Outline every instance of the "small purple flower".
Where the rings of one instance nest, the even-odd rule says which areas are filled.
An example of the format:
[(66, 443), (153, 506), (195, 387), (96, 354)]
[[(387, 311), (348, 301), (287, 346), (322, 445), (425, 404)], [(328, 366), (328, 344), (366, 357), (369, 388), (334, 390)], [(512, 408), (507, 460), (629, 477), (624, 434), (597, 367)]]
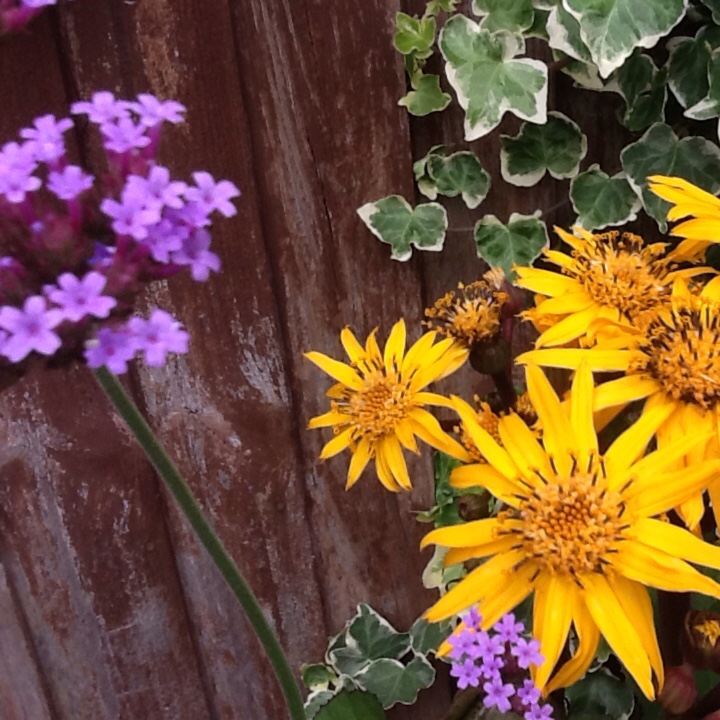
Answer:
[(63, 135), (67, 130), (73, 127), (73, 121), (67, 118), (58, 120), (51, 114), (35, 118), (33, 127), (25, 128), (20, 131), (20, 136), (30, 142), (35, 157), (38, 161), (50, 163), (64, 156), (66, 151)]
[(487, 682), (483, 686), (486, 696), (483, 700), (483, 704), (488, 708), (496, 707), (502, 712), (509, 712), (511, 705), (509, 698), (513, 696), (515, 692), (515, 687), (509, 683), (503, 684), (502, 679), (498, 676)]
[(154, 260), (165, 264), (170, 262), (170, 254), (181, 249), (184, 241), (188, 238), (190, 232), (186, 226), (182, 225), (177, 225), (165, 217), (158, 223), (148, 229), (148, 236), (140, 242), (149, 249)]
[(105, 366), (112, 372), (116, 374), (121, 374), (127, 371), (127, 363), (132, 360), (137, 350), (137, 345), (135, 337), (127, 331), (115, 331), (108, 328), (101, 328), (98, 332), (96, 339), (88, 342), (84, 353), (88, 365), (92, 370)]
[(536, 704), (531, 704), (530, 708), (525, 712), (524, 716), (525, 720), (551, 720), (552, 716), (552, 706), (548, 704), (541, 705), (534, 703)]
[(477, 640), (476, 640), (479, 656), (486, 660), (494, 656), (499, 656), (504, 654), (505, 649), (504, 644), (496, 635), (491, 636), (486, 632), (482, 631), (477, 634)]
[(25, 201), (27, 194), (39, 189), (42, 185), (41, 179), (18, 168), (5, 171), (0, 167), (0, 195), (3, 195), (11, 204), (19, 204)]
[(523, 623), (517, 622), (513, 613), (508, 613), (502, 617), (500, 621), (493, 626), (493, 628), (502, 642), (507, 642), (514, 643), (518, 641), (520, 635), (525, 629)]
[(527, 668), (531, 665), (540, 665), (543, 661), (543, 657), (540, 653), (540, 643), (535, 639), (526, 640), (520, 637), (517, 642), (511, 647), (511, 653), (517, 658), (518, 664), (521, 668)]
[(207, 207), (209, 212), (216, 210), (226, 217), (230, 217), (236, 214), (237, 210), (230, 200), (241, 195), (238, 189), (231, 181), (223, 180), (216, 183), (212, 176), (206, 172), (194, 172), (193, 177), (197, 187), (188, 187), (186, 196), (189, 200), (201, 203)]
[(130, 104), (126, 101), (117, 100), (111, 92), (101, 91), (93, 94), (91, 101), (81, 101), (73, 103), (71, 110), (73, 114), (87, 114), (90, 121), (101, 125), (113, 122), (117, 120), (129, 117), (129, 110)]
[(136, 125), (131, 119), (126, 117), (113, 122), (106, 122), (101, 125), (101, 131), (104, 137), (103, 143), (105, 148), (113, 152), (121, 154), (131, 150), (145, 147), (150, 144), (151, 140), (145, 133), (146, 128), (142, 125)]
[(184, 120), (183, 115), (186, 111), (186, 107), (180, 103), (172, 100), (165, 101), (161, 101), (151, 94), (139, 94), (136, 103), (132, 103), (132, 109), (138, 114), (140, 123), (147, 127), (153, 127), (165, 121), (175, 124), (182, 123)]
[(53, 302), (61, 307), (65, 318), (76, 323), (88, 314), (98, 318), (106, 318), (117, 304), (115, 299), (101, 294), (107, 283), (106, 278), (98, 272), (90, 271), (81, 280), (71, 273), (64, 273), (58, 277), (59, 288), (51, 287), (46, 293)]
[(482, 623), (482, 617), (478, 611), (476, 607), (472, 607), (462, 618), (463, 621), (466, 626), (475, 630), (480, 630)]
[(469, 686), (476, 687), (479, 685), (481, 675), (480, 670), (472, 659), (468, 659), (464, 661), (465, 662), (453, 664), (450, 671), (451, 676), (458, 678), (458, 688), (463, 689)]
[(74, 199), (83, 192), (91, 188), (93, 184), (94, 180), (93, 176), (84, 172), (80, 167), (73, 165), (68, 165), (60, 172), (50, 172), (48, 178), (47, 185), (48, 189), (61, 199), (68, 201)]
[(25, 358), (30, 352), (35, 351), (43, 355), (52, 355), (61, 345), (60, 337), (52, 330), (64, 319), (61, 311), (56, 309), (47, 310), (46, 299), (41, 296), (31, 296), (26, 299), (22, 310), (15, 307), (5, 306), (0, 309), (0, 327), (9, 332), (9, 336), (2, 345), (2, 353), (12, 362), (18, 362)]
[(168, 313), (159, 309), (154, 309), (148, 321), (137, 317), (129, 319), (127, 326), (136, 338), (138, 348), (144, 352), (147, 364), (154, 367), (159, 367), (165, 364), (167, 352), (186, 353), (188, 348), (189, 334), (181, 328), (181, 324)]
[(120, 236), (128, 235), (138, 241), (144, 240), (148, 235), (148, 228), (160, 221), (160, 214), (158, 210), (146, 207), (139, 197), (124, 195), (121, 204), (112, 199), (107, 198), (101, 202), (100, 208), (102, 212), (113, 219), (112, 228)]
[(500, 677), (502, 669), (504, 668), (504, 662), (501, 656), (492, 656), (483, 658), (481, 666), (481, 672), (485, 679), (490, 680), (497, 677)]
[(154, 206), (160, 209), (167, 207), (180, 210), (185, 204), (184, 195), (187, 187), (186, 183), (179, 181), (171, 181), (169, 170), (161, 166), (153, 166), (147, 178), (136, 175), (128, 176), (123, 194), (134, 195), (142, 198), (148, 206)]
[(189, 265), (191, 269), (191, 274), (194, 280), (203, 282), (208, 279), (210, 271), (219, 272), (220, 268), (220, 258), (214, 253), (209, 250), (211, 238), (209, 232), (203, 229), (198, 229), (193, 232), (183, 241), (182, 248), (172, 254), (172, 261), (179, 265)]
[(25, 7), (32, 8), (41, 8), (47, 6), (55, 5), (57, 2), (57, 0), (21, 0), (21, 4)]
[(463, 627), (460, 631), (452, 635), (447, 639), (452, 648), (449, 653), (449, 657), (454, 660), (461, 661), (463, 656), (476, 657), (477, 653), (476, 638), (475, 632)]
[(525, 679), (522, 687), (517, 690), (517, 694), (521, 701), (527, 705), (537, 704), (541, 695), (540, 691), (531, 679)]

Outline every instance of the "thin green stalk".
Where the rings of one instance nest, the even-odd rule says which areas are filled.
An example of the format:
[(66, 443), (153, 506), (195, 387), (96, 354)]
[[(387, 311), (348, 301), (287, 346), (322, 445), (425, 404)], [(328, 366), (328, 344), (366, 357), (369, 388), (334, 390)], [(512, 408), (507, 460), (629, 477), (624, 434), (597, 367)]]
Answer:
[(132, 400), (125, 391), (118, 378), (105, 368), (94, 370), (96, 379), (117, 411), (122, 417), (185, 514), (196, 534), (236, 596), (263, 647), (272, 665), (285, 696), (292, 720), (306, 720), (302, 697), (286, 656), (273, 631), (267, 623), (257, 600), (235, 564), (201, 510), (190, 489), (167, 454)]

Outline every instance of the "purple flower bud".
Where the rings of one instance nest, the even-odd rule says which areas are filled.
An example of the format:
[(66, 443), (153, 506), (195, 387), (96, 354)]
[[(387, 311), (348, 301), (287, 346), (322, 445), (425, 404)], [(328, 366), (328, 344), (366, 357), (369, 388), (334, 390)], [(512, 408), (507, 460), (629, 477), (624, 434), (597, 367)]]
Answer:
[(48, 189), (61, 199), (68, 201), (74, 199), (83, 192), (92, 187), (94, 180), (93, 176), (85, 173), (80, 167), (72, 165), (68, 165), (60, 172), (53, 172), (49, 173), (47, 184)]
[(140, 242), (149, 249), (154, 260), (161, 263), (165, 264), (170, 262), (171, 253), (181, 250), (183, 243), (188, 237), (190, 233), (189, 229), (184, 225), (180, 225), (173, 223), (169, 218), (164, 218), (158, 223), (148, 229), (148, 236)]
[(153, 127), (165, 121), (175, 124), (182, 123), (184, 119), (183, 115), (186, 111), (186, 107), (180, 103), (172, 100), (165, 101), (161, 101), (151, 94), (139, 94), (136, 103), (132, 103), (132, 109), (139, 115), (140, 123), (147, 127)]
[(181, 265), (189, 265), (191, 269), (191, 274), (194, 280), (203, 282), (208, 279), (210, 271), (219, 272), (220, 268), (220, 258), (214, 253), (209, 250), (211, 238), (209, 232), (203, 229), (198, 229), (193, 232), (183, 241), (182, 248), (172, 254), (172, 262)]
[(87, 114), (91, 122), (102, 125), (106, 123), (110, 123), (120, 119), (129, 117), (129, 110), (130, 104), (126, 101), (117, 100), (111, 92), (101, 91), (93, 94), (90, 102), (86, 101), (75, 102), (71, 107), (72, 114)]
[(71, 273), (65, 273), (59, 276), (58, 281), (59, 288), (51, 287), (46, 290), (46, 295), (56, 304), (60, 306), (66, 319), (76, 322), (89, 315), (99, 318), (106, 318), (117, 304), (115, 299), (101, 294), (107, 283), (106, 278), (98, 272), (90, 271), (81, 280)]
[(127, 363), (132, 360), (137, 350), (137, 343), (135, 337), (125, 330), (117, 331), (102, 327), (98, 332), (96, 339), (88, 342), (84, 354), (88, 365), (92, 370), (105, 366), (113, 373), (120, 374), (127, 372)]
[(237, 210), (230, 200), (241, 195), (238, 189), (231, 181), (223, 180), (216, 183), (211, 175), (206, 172), (194, 172), (193, 177), (197, 187), (189, 187), (186, 193), (188, 199), (205, 205), (209, 212), (216, 210), (226, 217), (234, 216)]
[(148, 320), (136, 317), (130, 319), (127, 324), (128, 329), (133, 333), (136, 339), (138, 348), (144, 352), (147, 364), (154, 367), (159, 367), (165, 365), (167, 352), (182, 353), (187, 353), (189, 334), (181, 328), (181, 324), (168, 313), (159, 309), (155, 309)]
[(47, 310), (45, 297), (40, 296), (32, 296), (26, 299), (22, 310), (15, 307), (5, 306), (0, 309), (0, 327), (10, 334), (3, 344), (2, 353), (12, 362), (18, 362), (25, 358), (30, 352), (35, 351), (43, 355), (52, 355), (61, 345), (60, 337), (52, 330), (64, 319), (61, 310)]

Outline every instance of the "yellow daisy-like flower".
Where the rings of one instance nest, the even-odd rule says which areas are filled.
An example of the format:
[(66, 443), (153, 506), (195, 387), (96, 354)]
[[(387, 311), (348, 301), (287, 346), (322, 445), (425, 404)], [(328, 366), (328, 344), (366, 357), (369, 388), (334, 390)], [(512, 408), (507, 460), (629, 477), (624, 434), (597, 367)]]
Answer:
[[(686, 435), (703, 435), (706, 439), (692, 448), (686, 456), (676, 459), (675, 469), (691, 471), (695, 464), (707, 458), (720, 458), (720, 278), (714, 278), (699, 292), (692, 292), (683, 280), (675, 280), (669, 304), (651, 319), (643, 333), (628, 325), (607, 347), (601, 343), (590, 349), (557, 348), (532, 351), (519, 357), (517, 362), (532, 362), (540, 365), (573, 369), (585, 361), (594, 371), (623, 371), (625, 376), (606, 383), (597, 388), (594, 399), (594, 409), (599, 412), (614, 408), (620, 410), (630, 402), (647, 398), (644, 414), (663, 412), (667, 418), (657, 428), (658, 447), (662, 449)], [(704, 512), (703, 496), (702, 489), (677, 508), (691, 530), (697, 527)], [(710, 478), (707, 488), (720, 526), (720, 475)]]
[(667, 216), (669, 222), (688, 217), (692, 218), (674, 227), (670, 235), (685, 238), (670, 255), (675, 260), (695, 260), (703, 257), (706, 250), (711, 244), (720, 242), (720, 199), (681, 178), (655, 175), (648, 178), (650, 190), (660, 197), (673, 205)]
[(308, 428), (333, 427), (336, 436), (326, 444), (319, 458), (326, 459), (349, 447), (352, 452), (346, 487), (350, 488), (358, 479), (370, 460), (374, 458), (378, 476), (382, 484), (390, 491), (411, 490), (411, 484), (402, 448), (418, 453), (415, 436), (443, 452), (469, 459), (462, 447), (442, 430), (438, 421), (422, 406), (429, 405), (448, 406), (448, 400), (442, 396), (423, 390), (431, 383), (448, 375), (461, 366), (467, 357), (467, 351), (449, 338), (435, 343), (436, 332), (426, 333), (405, 353), (406, 333), (405, 322), (401, 320), (393, 326), (383, 354), (372, 331), (364, 348), (347, 327), (341, 332), (341, 340), (351, 364), (340, 362), (318, 352), (309, 352), (304, 355), (337, 381), (327, 394), (331, 401), (330, 411), (311, 420)]
[[(544, 296), (526, 316), (540, 329), (544, 329), (537, 341), (537, 347), (565, 345), (584, 337), (593, 321), (602, 318), (614, 321), (622, 320), (635, 322), (650, 310), (654, 310), (670, 292), (672, 281), (676, 273), (670, 272), (668, 260), (665, 256), (666, 243), (645, 244), (641, 237), (628, 233), (620, 234), (616, 231), (595, 235), (577, 228), (582, 237), (576, 237), (558, 228), (554, 229), (572, 249), (570, 255), (554, 250), (544, 250), (545, 257), (560, 268), (559, 272), (528, 267), (518, 267), (516, 285)], [(699, 270), (680, 272), (689, 275)]]
[(508, 299), (508, 294), (499, 289), (504, 281), (504, 276), (500, 277), (492, 271), (485, 278), (467, 285), (459, 282), (458, 290), (449, 292), (437, 301), (433, 307), (426, 310), (425, 314), (428, 319), (424, 324), (442, 334), (455, 339), (465, 347), (470, 348), (494, 338), (500, 331), (501, 310)]
[[(533, 635), (540, 641), (544, 662), (533, 670), (533, 680), (546, 693), (574, 682), (584, 674), (594, 657), (602, 634), (649, 699), (663, 685), (663, 666), (654, 629), (652, 605), (645, 585), (669, 591), (699, 592), (720, 598), (720, 585), (691, 567), (690, 562), (720, 569), (720, 549), (654, 516), (685, 500), (720, 469), (720, 461), (708, 461), (681, 472), (666, 472), (668, 465), (707, 439), (696, 433), (683, 437), (665, 449), (641, 456), (667, 411), (659, 407), (620, 435), (604, 455), (600, 455), (593, 420), (594, 391), (591, 370), (584, 363), (576, 373), (569, 404), (563, 405), (539, 367), (531, 364), (527, 369), (528, 390), (544, 432), (540, 443), (517, 414), (499, 420), (503, 448), (477, 423), (472, 408), (458, 398), (451, 398), (487, 463), (458, 467), (450, 478), (454, 486), (482, 485), (509, 508), (498, 516), (433, 531), (422, 541), (448, 547), (447, 564), (474, 558), (489, 558), (448, 592), (426, 614), (428, 621), (440, 621), (477, 604), (485, 629), (534, 592)], [(572, 626), (579, 643), (573, 656), (559, 668), (555, 668)]]

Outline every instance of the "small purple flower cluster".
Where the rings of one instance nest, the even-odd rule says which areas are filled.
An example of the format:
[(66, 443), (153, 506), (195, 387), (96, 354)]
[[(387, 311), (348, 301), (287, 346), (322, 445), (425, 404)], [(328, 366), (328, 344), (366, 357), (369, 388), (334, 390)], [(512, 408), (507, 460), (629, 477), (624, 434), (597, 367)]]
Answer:
[(0, 34), (16, 31), (25, 27), (44, 7), (57, 4), (57, 0), (0, 0)]
[(526, 631), (523, 623), (517, 621), (513, 613), (507, 614), (488, 631), (482, 630), (482, 618), (474, 607), (470, 612), (463, 616), (460, 628), (448, 639), (452, 648), (447, 656), (452, 662), (451, 675), (457, 678), (458, 688), (482, 687), (485, 695), (483, 702), (486, 708), (495, 707), (503, 713), (511, 711), (522, 716), (527, 720), (552, 720), (552, 706), (540, 703), (541, 693), (532, 680), (524, 676), (530, 665), (538, 665), (543, 661), (539, 641), (521, 636)]
[(0, 148), (0, 370), (21, 364), (36, 356), (52, 356), (55, 363), (83, 355), (90, 368), (105, 366), (118, 374), (127, 370), (127, 362), (140, 351), (150, 366), (162, 366), (168, 352), (186, 353), (189, 336), (168, 313), (155, 309), (148, 319), (128, 318), (139, 293), (147, 283), (187, 270), (195, 281), (204, 281), (220, 268), (220, 258), (210, 250), (211, 237), (209, 229), (213, 212), (228, 218), (237, 212), (232, 202), (240, 193), (234, 184), (226, 180), (216, 182), (208, 172), (194, 172), (192, 184), (171, 179), (169, 170), (154, 161), (164, 123), (183, 123), (184, 105), (142, 93), (135, 101), (118, 100), (110, 92), (97, 92), (89, 102), (77, 102), (71, 107), (74, 115), (86, 115), (90, 123), (99, 126), (109, 170), (101, 176), (92, 175), (68, 160), (65, 135), (74, 125), (74, 120), (47, 115), (35, 119), (33, 125), (20, 131), (21, 142), (9, 142)]

